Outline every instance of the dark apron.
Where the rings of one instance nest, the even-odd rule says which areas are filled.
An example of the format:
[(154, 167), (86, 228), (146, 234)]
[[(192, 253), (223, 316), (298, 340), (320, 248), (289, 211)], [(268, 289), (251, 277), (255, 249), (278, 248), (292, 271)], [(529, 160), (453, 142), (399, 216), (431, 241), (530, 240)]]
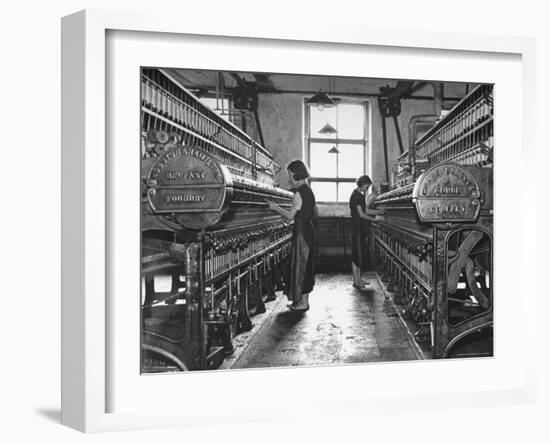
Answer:
[(298, 304), (302, 298), (302, 294), (310, 293), (313, 289), (314, 285), (314, 229), (311, 221), (306, 221), (299, 218), (295, 218), (292, 241), (292, 245), (290, 261), (290, 266), (288, 274), (287, 289), (287, 296), (294, 304)]

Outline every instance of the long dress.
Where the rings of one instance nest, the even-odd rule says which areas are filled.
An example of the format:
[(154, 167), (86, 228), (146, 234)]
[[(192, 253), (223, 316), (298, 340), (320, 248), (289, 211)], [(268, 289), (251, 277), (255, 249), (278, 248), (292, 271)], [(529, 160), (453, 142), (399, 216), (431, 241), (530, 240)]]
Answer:
[(304, 184), (295, 190), (300, 194), (302, 201), (302, 206), (300, 210), (295, 213), (294, 221), (290, 265), (287, 284), (287, 296), (294, 304), (298, 304), (302, 298), (302, 294), (310, 293), (313, 289), (315, 281), (314, 274), (314, 230), (312, 222), (315, 211), (315, 198), (313, 193), (308, 185)]
[(366, 208), (365, 196), (357, 189), (352, 192), (349, 203), (351, 216), (352, 238), (351, 243), (352, 257), (352, 261), (358, 268), (362, 268), (365, 260), (366, 234), (365, 221), (360, 216), (356, 209), (359, 205), (364, 212)]

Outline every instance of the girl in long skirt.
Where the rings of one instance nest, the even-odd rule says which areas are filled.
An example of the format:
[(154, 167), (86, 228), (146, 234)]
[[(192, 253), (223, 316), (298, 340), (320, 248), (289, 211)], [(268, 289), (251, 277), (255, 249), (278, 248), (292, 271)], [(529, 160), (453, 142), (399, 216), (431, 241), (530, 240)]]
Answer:
[[(352, 263), (353, 287), (358, 289), (362, 288), (369, 283), (361, 279), (361, 270), (365, 262), (366, 238), (366, 231), (365, 220), (373, 220), (375, 215), (380, 215), (384, 214), (384, 209), (375, 209), (369, 208), (366, 199), (366, 195), (373, 182), (368, 175), (363, 175), (356, 180), (357, 187), (351, 194), (349, 202), (352, 228)], [(373, 201), (377, 195), (374, 192), (369, 195)]]
[(313, 193), (307, 182), (310, 175), (306, 166), (301, 160), (295, 160), (288, 164), (287, 169), (290, 179), (295, 191), (292, 205), (289, 212), (269, 200), (269, 208), (283, 216), (289, 219), (294, 219), (290, 268), (287, 284), (287, 296), (292, 302), (288, 307), (291, 311), (304, 312), (309, 310), (309, 293), (313, 290), (314, 282), (314, 271), (313, 267), (314, 251), (314, 231), (312, 221), (316, 213), (315, 198)]

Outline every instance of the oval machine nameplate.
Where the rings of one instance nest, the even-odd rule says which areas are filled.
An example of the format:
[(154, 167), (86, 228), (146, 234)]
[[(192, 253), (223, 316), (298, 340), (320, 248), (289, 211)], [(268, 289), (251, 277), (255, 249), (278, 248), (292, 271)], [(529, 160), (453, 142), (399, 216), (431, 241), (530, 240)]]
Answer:
[(481, 204), (481, 195), (479, 186), (473, 174), (464, 167), (456, 164), (439, 164), (429, 169), (421, 175), (415, 184), (413, 192), (413, 198), (420, 221), (433, 223), (442, 222), (473, 222), (478, 218)]
[(147, 192), (147, 200), (153, 212), (157, 214), (174, 214), (176, 221), (185, 227), (195, 229), (201, 229), (215, 224), (220, 218), (226, 208), (232, 193), (232, 182), (231, 177), (227, 169), (208, 153), (199, 148), (184, 146), (178, 146), (163, 153), (152, 165), (146, 178)]

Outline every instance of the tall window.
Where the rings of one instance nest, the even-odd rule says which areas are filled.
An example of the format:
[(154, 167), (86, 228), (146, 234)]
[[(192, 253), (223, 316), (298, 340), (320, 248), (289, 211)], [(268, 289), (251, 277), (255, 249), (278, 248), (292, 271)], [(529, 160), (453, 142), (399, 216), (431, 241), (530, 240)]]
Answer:
[(366, 173), (367, 169), (368, 127), (368, 102), (340, 102), (337, 106), (320, 110), (316, 106), (305, 105), (306, 141), (306, 155), (311, 174), (311, 185), (318, 201), (331, 202), (347, 202), (355, 186), (356, 178)]

